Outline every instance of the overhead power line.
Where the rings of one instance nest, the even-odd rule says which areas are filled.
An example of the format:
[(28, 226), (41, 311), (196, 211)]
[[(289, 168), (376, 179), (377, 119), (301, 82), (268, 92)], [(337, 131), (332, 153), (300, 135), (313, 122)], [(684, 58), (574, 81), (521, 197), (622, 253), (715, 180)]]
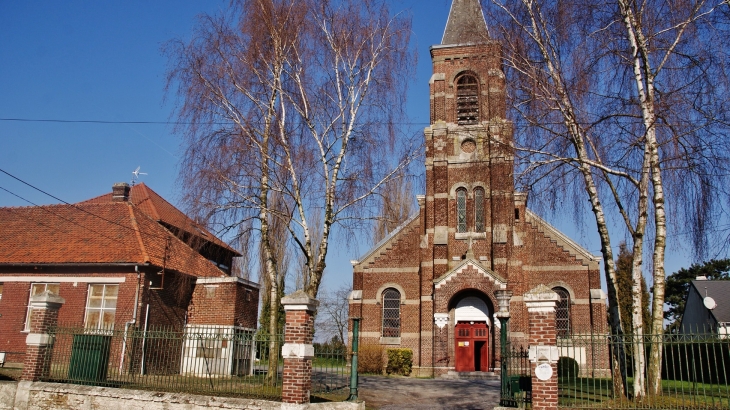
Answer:
[[(192, 125), (192, 122), (168, 121), (127, 121), (105, 120), (78, 120), (56, 119), (28, 118), (0, 118), (0, 121), (9, 122), (51, 123), (65, 123), (72, 124), (76, 123), (83, 124), (96, 124), (145, 125)], [(395, 123), (399, 125), (417, 125), (421, 126), (430, 124), (427, 122), (405, 122), (403, 123)], [(223, 122), (212, 122), (209, 124), (218, 125), (232, 125), (235, 123), (231, 121), (225, 121)]]
[[(136, 231), (134, 228), (120, 224), (114, 221), (105, 218), (80, 207), (78, 205), (70, 203), (51, 194), (39, 188), (4, 170), (0, 168), (0, 172), (1, 172), (18, 181), (54, 199), (81, 211), (92, 216), (100, 219), (111, 224), (118, 226), (136, 233)], [(162, 236), (156, 235), (152, 233), (146, 232), (147, 235), (154, 237), (158, 239), (162, 239), (166, 240), (169, 238), (166, 236)], [(12, 194), (34, 205), (33, 203), (15, 194)]]

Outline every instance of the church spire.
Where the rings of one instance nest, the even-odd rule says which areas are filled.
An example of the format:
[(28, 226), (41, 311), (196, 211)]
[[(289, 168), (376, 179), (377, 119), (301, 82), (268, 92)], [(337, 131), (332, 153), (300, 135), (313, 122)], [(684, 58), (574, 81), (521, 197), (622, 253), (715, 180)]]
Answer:
[(480, 5), (479, 0), (453, 0), (448, 18), (441, 45), (471, 44), (484, 43), (489, 36), (486, 22)]

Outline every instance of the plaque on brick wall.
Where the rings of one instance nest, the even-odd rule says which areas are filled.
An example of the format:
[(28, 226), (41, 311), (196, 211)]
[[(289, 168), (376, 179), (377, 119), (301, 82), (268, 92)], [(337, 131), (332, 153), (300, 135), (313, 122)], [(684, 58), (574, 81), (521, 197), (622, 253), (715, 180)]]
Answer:
[(548, 380), (552, 377), (553, 372), (552, 367), (550, 364), (546, 363), (542, 363), (542, 364), (537, 365), (535, 369), (535, 374), (539, 380), (543, 381)]

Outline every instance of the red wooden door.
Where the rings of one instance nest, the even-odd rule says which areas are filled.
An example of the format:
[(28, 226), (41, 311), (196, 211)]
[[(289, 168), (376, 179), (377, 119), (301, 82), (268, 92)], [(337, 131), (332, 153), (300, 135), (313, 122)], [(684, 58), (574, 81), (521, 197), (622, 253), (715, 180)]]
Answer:
[(459, 322), (455, 328), (455, 353), (456, 357), (455, 366), (457, 372), (489, 371), (489, 332), (486, 323), (482, 322), (470, 323), (472, 322)]
[(455, 367), (457, 372), (469, 372), (474, 371), (474, 347), (471, 335), (473, 330), (470, 324), (466, 323), (457, 323), (455, 330), (455, 340), (456, 348), (455, 346), (456, 363)]

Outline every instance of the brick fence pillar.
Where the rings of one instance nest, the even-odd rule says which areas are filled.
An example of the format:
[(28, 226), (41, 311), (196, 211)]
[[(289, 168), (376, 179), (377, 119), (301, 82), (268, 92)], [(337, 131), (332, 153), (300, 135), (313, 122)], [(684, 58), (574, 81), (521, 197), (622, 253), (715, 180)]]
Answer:
[(282, 356), (284, 361), (282, 401), (286, 403), (300, 404), (309, 403), (310, 399), (312, 368), (312, 360), (314, 356), (314, 349), (312, 343), (313, 337), (314, 313), (319, 302), (311, 298), (304, 292), (300, 290), (282, 298), (281, 302), (284, 308), (286, 315), (284, 338), (285, 343), (282, 347)]
[(26, 338), (26, 351), (21, 380), (26, 381), (37, 381), (48, 374), (50, 367), (50, 361), (46, 360), (50, 345), (52, 341), (51, 336), (48, 332), (50, 327), (56, 326), (58, 317), (58, 312), (61, 306), (65, 301), (64, 299), (47, 291), (30, 298), (30, 307), (32, 310), (30, 321), (30, 332)]
[(558, 404), (557, 363), (559, 357), (555, 325), (555, 306), (559, 298), (557, 294), (544, 285), (540, 285), (525, 294), (523, 299), (528, 310), (529, 326), (529, 356), (532, 372), (532, 410), (557, 410)]

